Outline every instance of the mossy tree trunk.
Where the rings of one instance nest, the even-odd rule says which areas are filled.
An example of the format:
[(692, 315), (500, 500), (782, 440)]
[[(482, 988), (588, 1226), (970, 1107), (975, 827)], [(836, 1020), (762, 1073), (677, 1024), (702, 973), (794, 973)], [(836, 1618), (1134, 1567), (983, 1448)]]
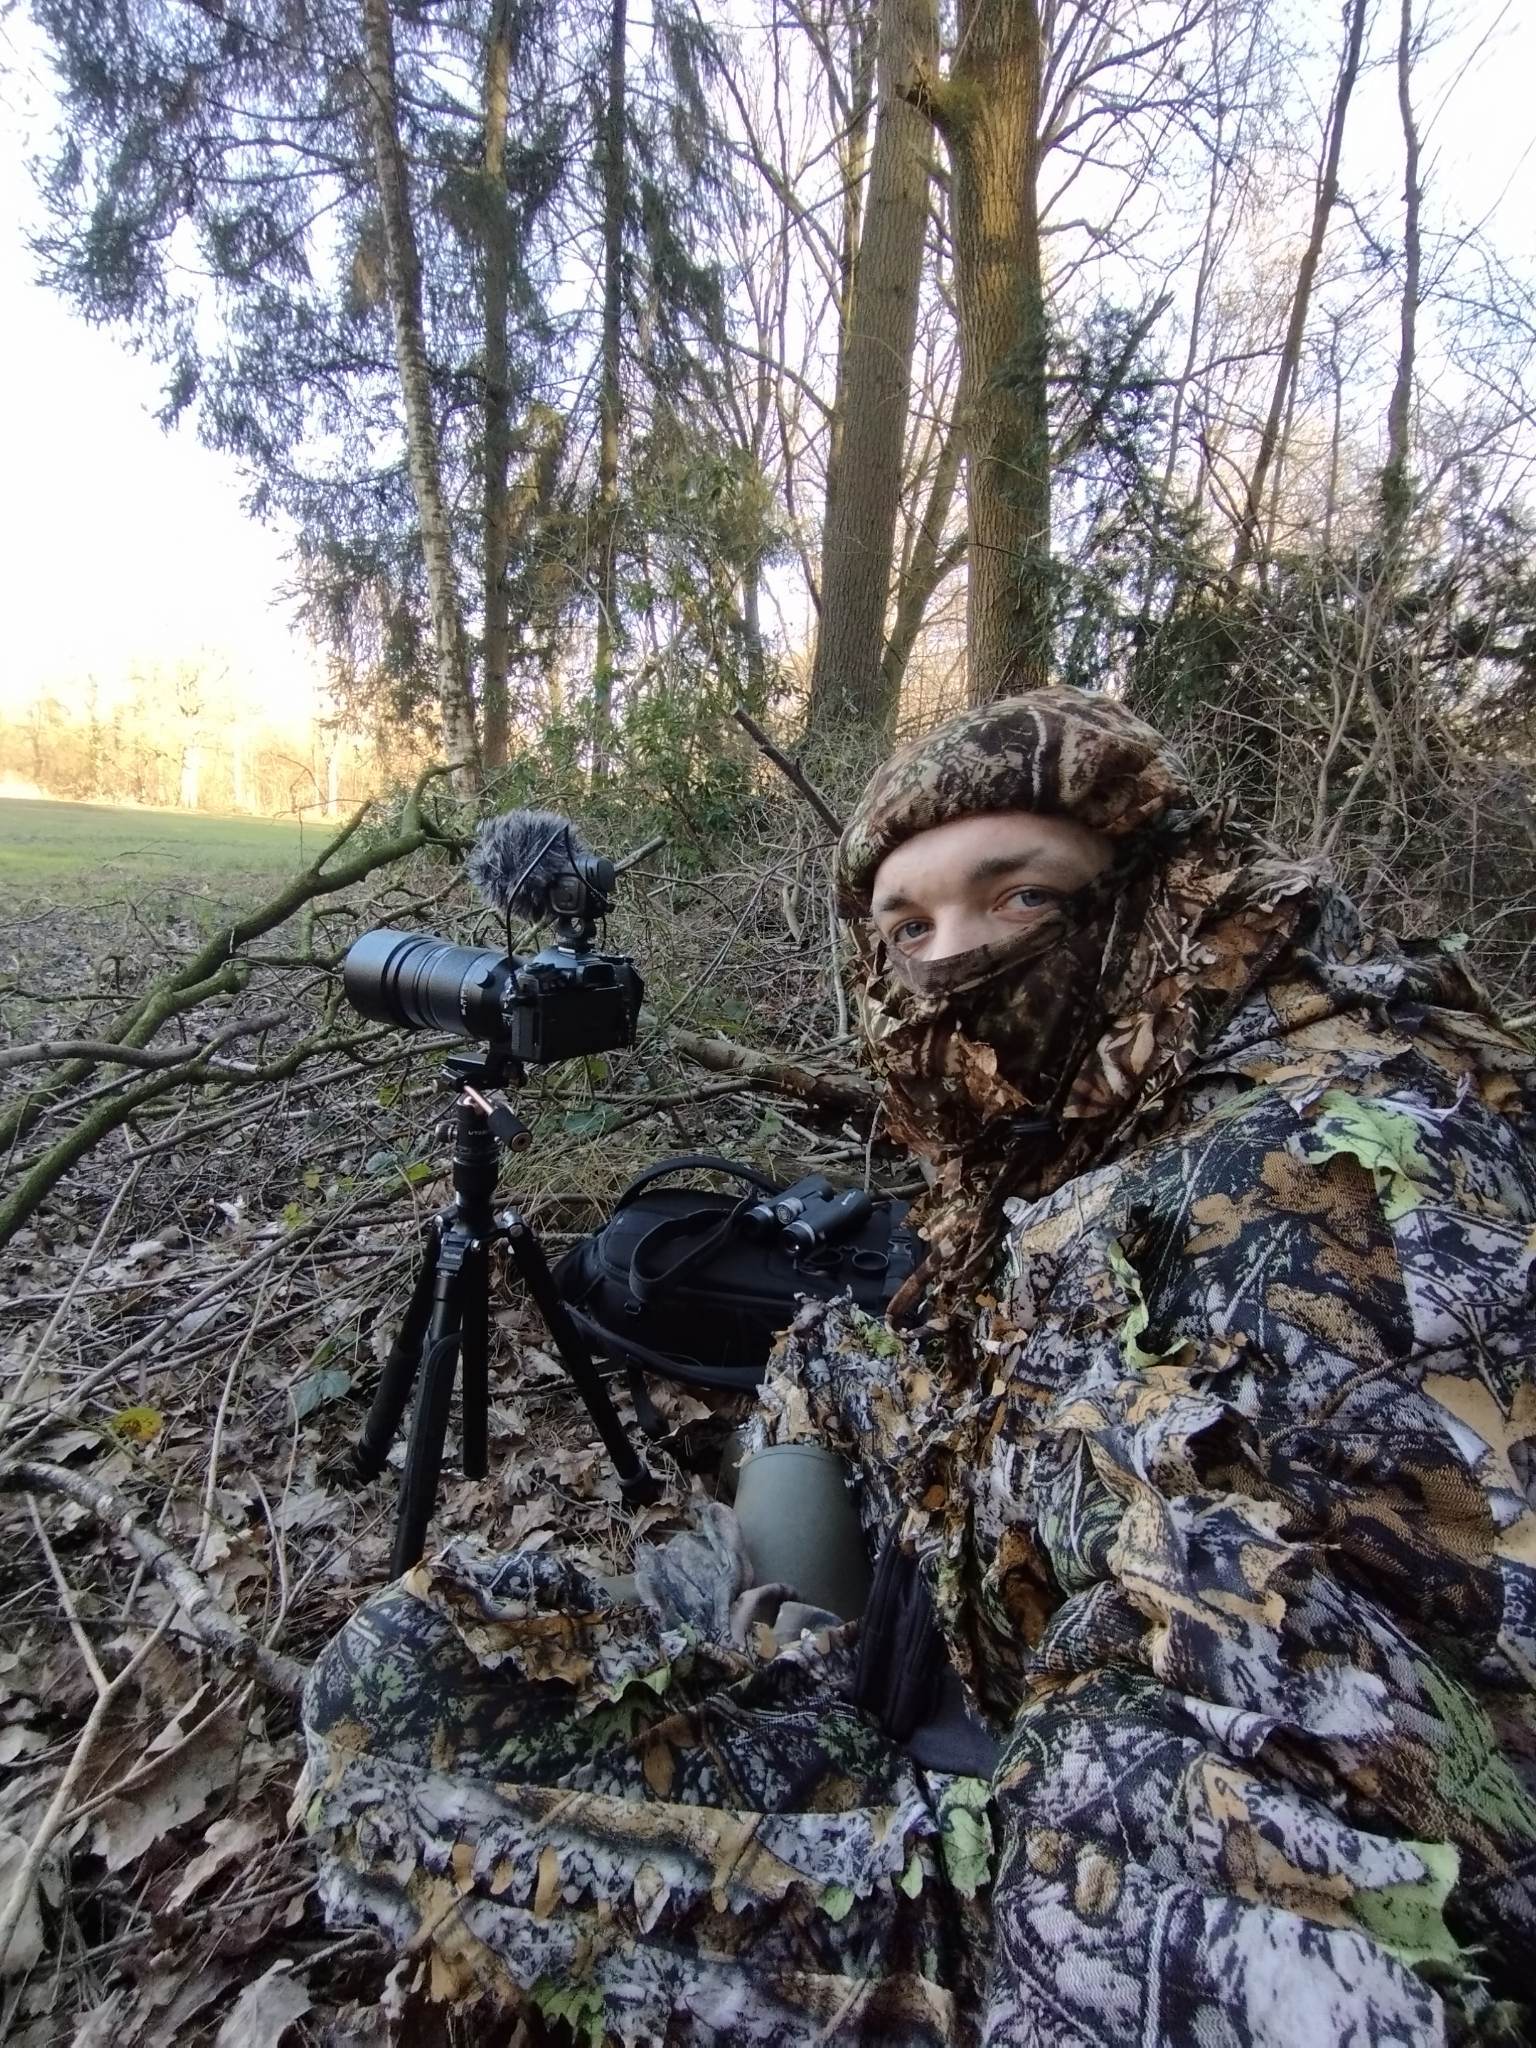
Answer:
[(875, 137), (843, 341), (835, 434), (828, 469), (822, 545), (820, 624), (810, 689), (809, 721), (813, 733), (831, 733), (851, 725), (884, 741), (894, 719), (900, 671), (887, 671), (883, 657), (927, 220), (932, 136), (911, 95), (916, 81), (930, 73), (937, 59), (938, 25), (934, 0), (882, 0), (877, 33)]
[(1043, 45), (1037, 0), (958, 0), (956, 52), (947, 78), (928, 92), (925, 104), (947, 142), (951, 163), (955, 293), (962, 360), (959, 411), (965, 441), (968, 546), (967, 691), (973, 703), (1044, 683), (1050, 667), (1051, 464), (1046, 374), (1048, 341), (1037, 194)]

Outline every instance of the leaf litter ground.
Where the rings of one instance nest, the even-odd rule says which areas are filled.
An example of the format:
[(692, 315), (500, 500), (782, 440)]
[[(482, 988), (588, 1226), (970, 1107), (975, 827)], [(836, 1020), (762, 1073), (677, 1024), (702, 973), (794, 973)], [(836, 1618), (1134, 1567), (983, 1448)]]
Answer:
[[(387, 1573), (399, 1462), (373, 1485), (355, 1483), (348, 1454), (408, 1294), (423, 1223), (445, 1198), (440, 1045), (357, 1029), (334, 1005), (335, 963), (351, 932), (382, 921), (479, 937), (454, 873), (419, 859), (282, 943), (211, 1019), (175, 1022), (156, 1046), (276, 1001), (287, 1020), (260, 1037), (261, 1058), (336, 1014), (334, 1040), (271, 1086), (182, 1090), (103, 1138), (12, 1240), (0, 1269), (0, 1400), (7, 1458), (22, 1454), (131, 1509), (273, 1667), (306, 1662)], [(9, 1569), (0, 1585), (0, 1910), (31, 1871), (0, 1974), (0, 2037), (26, 2048), (537, 2040), (539, 2021), (432, 2006), (419, 1960), (320, 1924), (307, 1850), (288, 1813), (301, 1753), (292, 1699), (210, 1648), (130, 1533), (65, 1493), (19, 1489), (0, 1497)], [(814, 1066), (845, 1022), (828, 992), (823, 862), (797, 814), (772, 816), (735, 871), (683, 882), (661, 872), (632, 879), (625, 944), (648, 971), (653, 1024), (634, 1053), (549, 1071), (534, 1087), (536, 1141), (503, 1175), (502, 1196), (525, 1198), (553, 1251), (590, 1226), (633, 1172), (663, 1153), (718, 1149), (789, 1174), (815, 1165), (857, 1179), (869, 1132), (697, 1072), (664, 1037), (664, 1022), (729, 1035), (751, 989), (753, 1043)], [(667, 1490), (658, 1505), (633, 1515), (536, 1318), (502, 1278), (492, 1314), (491, 1477), (445, 1473), (432, 1535), (472, 1534), (496, 1547), (558, 1545), (603, 1572), (627, 1569), (636, 1539), (674, 1527), (717, 1455), (725, 1424), (689, 1394), (658, 1395), (672, 1435), (649, 1455)], [(1, 1045), (90, 1036), (117, 1002), (200, 944), (223, 908), (214, 900), (20, 907), (4, 932)], [(25, 1065), (3, 1076), (11, 1091), (36, 1082)]]

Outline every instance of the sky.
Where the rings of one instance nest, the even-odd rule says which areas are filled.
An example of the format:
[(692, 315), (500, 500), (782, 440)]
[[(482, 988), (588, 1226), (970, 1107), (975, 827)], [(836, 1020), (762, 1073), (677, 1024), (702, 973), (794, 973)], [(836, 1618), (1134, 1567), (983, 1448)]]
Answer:
[(322, 671), (277, 596), (285, 579), (282, 536), (245, 515), (237, 466), (199, 444), (189, 424), (168, 433), (155, 420), (161, 381), (153, 363), (132, 353), (119, 332), (93, 328), (38, 282), (26, 234), (40, 214), (26, 162), (44, 147), (57, 112), (29, 25), (18, 9), (0, 24), (0, 388), (7, 400), (1, 447), (8, 481), (0, 496), (0, 714), (49, 688), (67, 703), (80, 701), (91, 678), (109, 694), (137, 664), (205, 663), (274, 713), (301, 717), (309, 710)]
[[(38, 282), (26, 231), (40, 216), (27, 161), (44, 150), (58, 114), (39, 40), (20, 8), (0, 17), (0, 385), (9, 407), (0, 439), (8, 480), (0, 496), (0, 598), (7, 627), (0, 645), (0, 714), (46, 689), (77, 703), (91, 679), (109, 693), (137, 664), (205, 663), (229, 676), (229, 687), (275, 711), (302, 715), (315, 700), (321, 665), (293, 629), (281, 592), (284, 537), (245, 515), (236, 465), (199, 444), (190, 423), (168, 433), (156, 423), (160, 375), (114, 331), (93, 329)], [(1432, 187), (1465, 220), (1492, 219), (1497, 241), (1518, 264), (1536, 267), (1536, 10), (1530, 0), (1435, 0), (1447, 33), (1420, 109)], [(1379, 159), (1381, 184), (1401, 183), (1391, 72), (1382, 71), (1363, 83), (1349, 153)], [(1295, 0), (1325, 47), (1336, 38), (1339, 9), (1331, 0)]]

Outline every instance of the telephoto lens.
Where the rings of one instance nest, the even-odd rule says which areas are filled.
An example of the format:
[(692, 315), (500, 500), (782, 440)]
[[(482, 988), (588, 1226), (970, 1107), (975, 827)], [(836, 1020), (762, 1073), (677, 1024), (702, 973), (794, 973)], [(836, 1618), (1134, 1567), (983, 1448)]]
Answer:
[(343, 987), (347, 1000), (361, 1014), (371, 1020), (410, 1030), (433, 1030), (495, 1042), (507, 1034), (506, 1010), (520, 963), (497, 950), (460, 947), (432, 936), (382, 928), (356, 939), (343, 962)]

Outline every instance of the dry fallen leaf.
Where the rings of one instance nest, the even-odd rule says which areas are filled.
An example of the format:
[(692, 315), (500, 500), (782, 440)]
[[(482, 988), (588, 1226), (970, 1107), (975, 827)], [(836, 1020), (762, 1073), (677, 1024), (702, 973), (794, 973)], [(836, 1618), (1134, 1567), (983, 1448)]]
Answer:
[(26, 1756), (49, 1747), (48, 1736), (17, 1722), (0, 1730), (0, 1765), (9, 1765)]
[(215, 2048), (275, 2048), (288, 2028), (311, 2009), (312, 2001), (303, 1979), (294, 1975), (292, 1961), (285, 1959), (278, 1961), (244, 1991), (216, 2036)]
[(122, 1990), (110, 1994), (98, 2005), (83, 2014), (76, 2028), (70, 2048), (116, 2048), (135, 2037), (138, 2030), (125, 2028), (126, 2008), (129, 2003), (128, 1994)]
[(198, 1814), (213, 1796), (231, 1784), (244, 1763), (250, 1769), (252, 1759), (242, 1718), (229, 1708), (160, 1760), (150, 1757), (147, 1774), (102, 1809), (93, 1828), (92, 1849), (114, 1873), (138, 1857), (166, 1832)]
[(142, 2037), (142, 2048), (184, 2048), (196, 2017), (236, 1981), (237, 1971), (233, 1963), (205, 1958), (190, 1960), (181, 1968), (158, 1967), (139, 1986), (134, 2028), (109, 2037), (103, 2048), (133, 2048)]
[[(0, 1977), (17, 1975), (32, 1968), (43, 1953), (43, 1931), (38, 1886), (34, 1885), (30, 1891), (19, 1920), (4, 1953), (0, 1958)], [(9, 1901), (14, 1881), (29, 1845), (20, 1835), (0, 1830), (0, 1908)], [(39, 1875), (41, 1890), (52, 1904), (60, 1897), (58, 1870), (46, 1859)]]
[(231, 1815), (215, 1820), (205, 1832), (203, 1839), (207, 1847), (189, 1863), (169, 1898), (168, 1905), (173, 1911), (182, 1908), (203, 1885), (228, 1863), (247, 1855), (273, 1838), (276, 1828), (269, 1815), (258, 1813)]
[(284, 1530), (300, 1530), (338, 1521), (343, 1505), (334, 1494), (323, 1488), (316, 1488), (308, 1491), (286, 1494), (277, 1506), (273, 1518), (277, 1527)]

